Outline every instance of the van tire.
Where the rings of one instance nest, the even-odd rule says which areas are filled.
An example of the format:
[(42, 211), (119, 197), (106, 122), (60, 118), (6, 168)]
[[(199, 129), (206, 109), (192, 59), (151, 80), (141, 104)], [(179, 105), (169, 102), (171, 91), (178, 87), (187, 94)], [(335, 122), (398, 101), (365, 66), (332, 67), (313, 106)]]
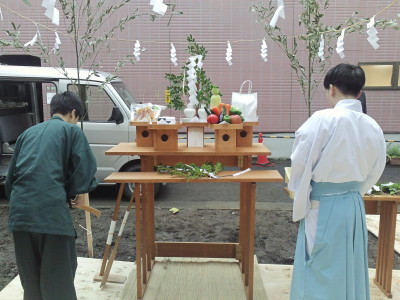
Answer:
[[(126, 183), (124, 187), (123, 196), (124, 200), (129, 201), (131, 197), (134, 192), (134, 185), (131, 183), (127, 184)], [(122, 171), (126, 172), (140, 172), (141, 170), (141, 166), (138, 164), (134, 164), (127, 167), (127, 168)], [(156, 183), (155, 185), (154, 183), (154, 196), (156, 197), (159, 191), (160, 191), (161, 185), (160, 183)]]

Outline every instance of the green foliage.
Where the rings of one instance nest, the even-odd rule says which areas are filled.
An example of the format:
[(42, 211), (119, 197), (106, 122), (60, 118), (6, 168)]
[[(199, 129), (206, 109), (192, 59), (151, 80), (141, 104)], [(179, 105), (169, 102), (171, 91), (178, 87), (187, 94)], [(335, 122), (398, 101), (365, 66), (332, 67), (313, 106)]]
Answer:
[[(321, 10), (328, 8), (329, 4), (329, 0), (299, 0), (302, 7), (298, 25), (304, 27), (305, 34), (290, 38), (290, 39), (283, 33), (279, 27), (274, 28), (269, 26), (269, 22), (277, 8), (272, 5), (272, 0), (267, 5), (264, 1), (251, 6), (251, 11), (256, 14), (257, 22), (265, 24), (264, 29), (269, 36), (287, 56), (291, 67), (296, 74), (298, 82), (301, 88), (308, 111), (308, 115), (311, 116), (311, 105), (314, 92), (319, 85), (323, 76), (329, 68), (334, 48), (331, 46), (332, 40), (336, 41), (340, 34), (342, 29), (348, 27), (345, 33), (360, 32), (365, 31), (365, 25), (369, 18), (360, 18), (356, 19), (357, 11), (353, 15), (342, 24), (335, 26), (328, 26), (324, 24), (324, 14)], [(399, 30), (398, 22), (399, 16), (398, 14), (395, 20), (390, 20), (382, 19), (376, 22), (375, 27), (382, 29), (389, 28)], [(321, 61), (317, 55), (319, 47), (321, 33), (324, 33), (325, 51), (324, 56), (325, 60)], [(307, 56), (302, 61), (302, 55), (297, 55), (298, 50), (306, 49)], [(304, 45), (299, 48), (299, 41)]]
[[(167, 88), (170, 92), (170, 103), (168, 103), (168, 107), (171, 107), (177, 110), (182, 110), (186, 107), (185, 98), (188, 94), (189, 89), (185, 77), (188, 67), (189, 62), (186, 62), (184, 66), (182, 66), (182, 70), (181, 74), (177, 75), (172, 73), (166, 73), (165, 78), (171, 83)], [(196, 69), (197, 81), (198, 92), (197, 93), (197, 100), (199, 101), (199, 105), (204, 104), (209, 105), (212, 94), (212, 89), (213, 85), (210, 78), (208, 78), (204, 69), (205, 68)], [(187, 38), (188, 45), (185, 51), (191, 56), (202, 55), (202, 60), (204, 61), (206, 57), (207, 51), (204, 46), (198, 44), (194, 38), (190, 34)]]
[(400, 195), (400, 183), (385, 183), (383, 184), (378, 184), (372, 187), (371, 192), (371, 194), (383, 194), (396, 195)]
[(394, 158), (400, 158), (400, 146), (398, 145), (393, 145), (389, 144), (387, 148), (387, 157), (388, 155), (389, 159)]
[(223, 165), (218, 162), (214, 165), (210, 162), (206, 162), (199, 167), (194, 164), (185, 164), (178, 162), (175, 166), (171, 166), (161, 165), (156, 166), (156, 170), (158, 173), (169, 174), (176, 177), (184, 177), (188, 181), (194, 179), (210, 177), (208, 174), (213, 173), (214, 175), (223, 170)]

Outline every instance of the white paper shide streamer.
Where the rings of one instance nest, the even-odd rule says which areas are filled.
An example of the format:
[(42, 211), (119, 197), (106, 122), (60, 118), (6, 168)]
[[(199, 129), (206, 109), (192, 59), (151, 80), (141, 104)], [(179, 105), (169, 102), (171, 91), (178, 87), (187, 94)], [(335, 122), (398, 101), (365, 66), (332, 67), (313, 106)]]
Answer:
[(171, 45), (170, 54), (171, 58), (171, 62), (175, 65), (173, 66), (178, 66), (176, 55), (176, 48), (175, 48), (173, 43), (169, 44)]
[(56, 37), (55, 38), (55, 42), (54, 47), (52, 51), (55, 53), (56, 53), (57, 49), (58, 51), (60, 47), (59, 46), (61, 45), (61, 41), (59, 37), (57, 32), (55, 32)]
[(379, 39), (377, 36), (378, 32), (374, 25), (375, 25), (375, 14), (370, 20), (367, 25), (367, 29), (366, 34), (367, 32), (368, 36), (367, 40), (374, 49), (376, 50), (380, 45), (377, 43)]
[(38, 29), (37, 30), (35, 36), (28, 42), (24, 44), (24, 47), (28, 47), (28, 46), (32, 47), (37, 41), (39, 37), (40, 39), (40, 33)]
[(140, 60), (140, 56), (141, 52), (140, 45), (139, 41), (137, 40), (135, 44), (134, 51), (134, 53), (133, 53), (135, 57), (135, 58), (138, 62)]
[(324, 55), (324, 39), (323, 34), (321, 34), (320, 41), (319, 49), (318, 54), (318, 55), (322, 62), (323, 61), (325, 60)]
[(343, 29), (340, 36), (339, 37), (337, 41), (337, 45), (336, 50), (337, 53), (340, 57), (342, 60), (345, 56), (344, 51), (344, 41), (345, 29)]
[(188, 94), (189, 92), (189, 103), (194, 106), (194, 105), (198, 105), (197, 94), (197, 88), (196, 84), (197, 80), (196, 69), (201, 69), (202, 65), (203, 65), (202, 61), (202, 57), (203, 56), (200, 55), (196, 56), (192, 56), (188, 58), (189, 62), (189, 64), (187, 64), (188, 69), (186, 75), (187, 73), (187, 81), (189, 89)]
[(232, 48), (230, 43), (228, 40), (227, 44), (226, 55), (226, 60), (229, 66), (233, 65), (232, 64)]
[(267, 55), (268, 57), (267, 49), (267, 45), (265, 39), (265, 37), (262, 42), (261, 49), (261, 54), (260, 54), (262, 58), (265, 61), (263, 62), (267, 62), (268, 60)]
[(279, 17), (282, 17), (280, 18), (285, 19), (284, 7), (284, 3), (283, 0), (277, 0), (277, 3), (278, 7), (274, 14), (272, 20), (271, 18), (270, 25), (271, 27), (275, 27)]
[(161, 15), (164, 15), (166, 13), (168, 6), (162, 2), (164, 1), (162, 0), (151, 0), (149, 4), (153, 6), (153, 11)]
[(3, 16), (1, 8), (0, 9), (0, 20), (3, 21)]
[(51, 19), (52, 23), (58, 26), (59, 24), (59, 10), (56, 8), (55, 7), (56, 0), (43, 0), (41, 6), (45, 8), (46, 8), (45, 15), (47, 17)]

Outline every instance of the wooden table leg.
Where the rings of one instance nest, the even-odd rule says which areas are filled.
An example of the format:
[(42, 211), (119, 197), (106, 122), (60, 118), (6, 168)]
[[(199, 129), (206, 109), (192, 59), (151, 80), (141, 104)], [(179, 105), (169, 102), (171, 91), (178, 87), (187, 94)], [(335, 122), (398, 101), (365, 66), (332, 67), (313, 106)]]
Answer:
[(155, 258), (155, 227), (154, 220), (154, 184), (147, 184), (147, 209), (146, 216), (147, 218), (146, 223), (148, 227), (147, 233), (148, 235), (147, 241), (148, 243), (147, 250), (148, 248), (147, 259), (147, 263), (148, 271), (151, 271)]
[(246, 254), (248, 250), (247, 248), (248, 242), (247, 243), (248, 237), (248, 222), (247, 224), (248, 216), (247, 195), (248, 191), (247, 189), (248, 185), (245, 183), (240, 183), (240, 209), (239, 216), (240, 214), (239, 235), (240, 257), (240, 261), (241, 271), (244, 276), (247, 264), (247, 256)]
[(121, 183), (120, 185), (118, 194), (113, 213), (107, 240), (102, 262), (101, 268), (99, 274), (101, 276), (103, 276), (106, 265), (109, 255), (112, 241), (115, 229), (116, 222), (118, 218), (118, 215), (124, 188), (125, 183)]
[(142, 269), (142, 226), (141, 203), (141, 184), (135, 184), (135, 198), (136, 218), (135, 223), (136, 227), (135, 232), (136, 230), (136, 264), (137, 286), (137, 299), (142, 299), (144, 292), (143, 288)]
[(396, 226), (397, 208), (396, 202), (390, 201), (381, 201), (381, 207), (379, 228), (378, 241), (378, 253), (376, 267), (375, 283), (388, 298), (392, 298), (391, 288), (392, 280), (392, 273), (394, 262), (394, 246)]
[(255, 231), (255, 207), (256, 187), (256, 183), (246, 183), (247, 187), (246, 190), (249, 191), (249, 196), (247, 199), (247, 219), (248, 229), (247, 234), (248, 232), (248, 237), (246, 240), (247, 245), (246, 246), (247, 250), (245, 256), (246, 254), (245, 276), (244, 280), (247, 297), (248, 300), (253, 300), (254, 272), (254, 253)]

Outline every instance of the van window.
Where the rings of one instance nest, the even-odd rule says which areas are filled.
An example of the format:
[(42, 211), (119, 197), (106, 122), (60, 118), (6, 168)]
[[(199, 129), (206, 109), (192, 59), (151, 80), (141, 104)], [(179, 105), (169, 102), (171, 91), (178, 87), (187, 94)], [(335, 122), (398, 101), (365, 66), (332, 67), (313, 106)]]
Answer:
[(111, 82), (111, 84), (123, 100), (128, 108), (132, 107), (131, 106), (131, 104), (136, 104), (137, 102), (133, 97), (131, 93), (127, 88), (123, 82)]
[(32, 110), (31, 105), (32, 107), (31, 101), (29, 84), (24, 82), (20, 82), (0, 81), (0, 114), (13, 114), (18, 113), (31, 112)]
[[(102, 89), (97, 86), (92, 86), (88, 85), (90, 86), (85, 86), (87, 95), (87, 115), (84, 119), (88, 121), (101, 122), (108, 122), (108, 120), (111, 116), (114, 104), (107, 93)], [(68, 85), (68, 90), (78, 94), (78, 86), (74, 84)]]

